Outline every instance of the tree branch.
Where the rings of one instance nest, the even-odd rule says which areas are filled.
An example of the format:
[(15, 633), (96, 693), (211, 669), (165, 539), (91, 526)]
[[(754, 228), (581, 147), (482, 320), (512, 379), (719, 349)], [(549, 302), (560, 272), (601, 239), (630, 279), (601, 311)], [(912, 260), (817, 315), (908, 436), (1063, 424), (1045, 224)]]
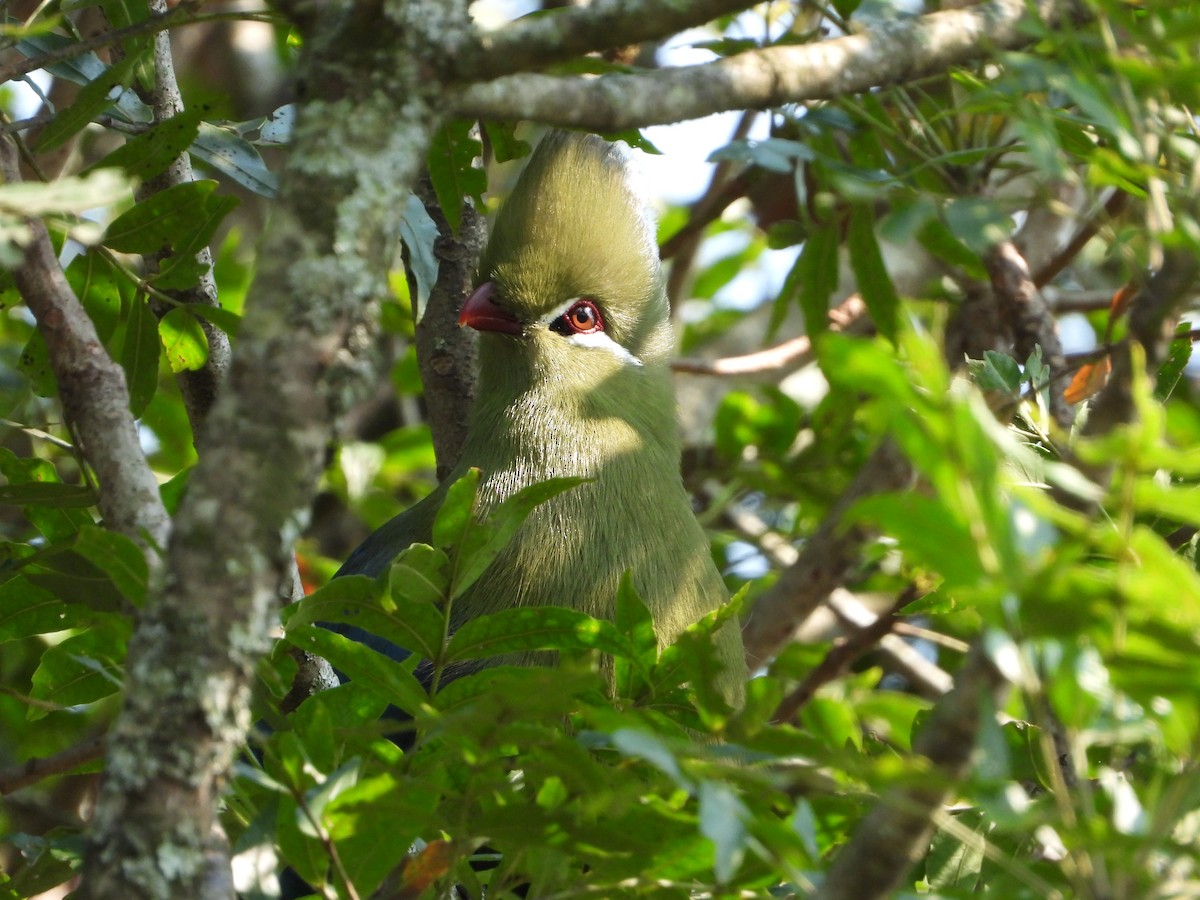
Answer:
[(847, 525), (841, 520), (846, 511), (862, 497), (901, 489), (909, 483), (913, 474), (912, 466), (892, 441), (885, 439), (864, 465), (858, 475), (817, 530), (805, 543), (799, 557), (755, 603), (743, 625), (743, 636), (750, 670), (765, 664), (788, 640), (799, 625), (823, 603), (833, 589), (840, 586), (859, 559), (862, 546), (874, 536), (874, 531), (862, 523)]
[(4, 83), (60, 62), (67, 61), (105, 47), (134, 37), (162, 32), (183, 22), (200, 6), (199, 0), (186, 0), (166, 12), (154, 13), (139, 22), (64, 46), (59, 49), (28, 58), (0, 69), (0, 83)]
[[(17, 288), (37, 320), (58, 384), (64, 413), (79, 437), (83, 454), (95, 472), (100, 486), (99, 507), (107, 527), (136, 541), (143, 549), (151, 572), (158, 571), (158, 549), (165, 545), (171, 526), (153, 473), (147, 463), (129, 404), (130, 400), (124, 372), (106, 352), (92, 321), (67, 282), (47, 230), (39, 219), (28, 222), (32, 238), (24, 249), (23, 262), (13, 273)], [(17, 148), (11, 136), (0, 136), (0, 174), (7, 185), (21, 181)]]
[(754, 0), (642, 0), (597, 0), (589, 5), (571, 6), (538, 16), (524, 18), (493, 32), (475, 32), (465, 46), (455, 48), (449, 59), (452, 77), (460, 81), (484, 81), (512, 73), (541, 68), (591, 52), (661, 38), (753, 6)]
[(773, 721), (779, 723), (791, 721), (810, 700), (821, 686), (838, 678), (847, 671), (852, 663), (870, 650), (893, 630), (897, 615), (902, 608), (916, 599), (918, 591), (915, 585), (909, 585), (894, 601), (891, 608), (860, 628), (856, 628), (848, 637), (833, 645), (819, 664), (810, 671), (802, 683), (783, 698), (773, 714)]
[(100, 734), (50, 756), (33, 758), (20, 765), (0, 770), (0, 795), (6, 795), (52, 776), (67, 773), (80, 766), (103, 757), (105, 745), (105, 735)]
[(957, 783), (968, 773), (983, 716), (992, 715), (1006, 682), (978, 645), (957, 675), (954, 689), (938, 702), (914, 743), (914, 753), (928, 758), (934, 770), (924, 774), (918, 784), (892, 790), (882, 798), (859, 825), (850, 841), (840, 850), (825, 879), (813, 895), (814, 900), (869, 900), (889, 896), (900, 884), (914, 862), (924, 853), (934, 826), (935, 817)]
[[(85, 862), (84, 896), (92, 898), (229, 897), (212, 863), (221, 853), (216, 808), (249, 725), (249, 690), (258, 658), (268, 646), (280, 601), (291, 593), (292, 544), (304, 525), (337, 417), (381, 375), (368, 358), (408, 195), (446, 104), (428, 58), (439, 38), (428, 28), (466, 29), (466, 2), (414, 0), (389, 4), (382, 13), (371, 3), (322, 5), (305, 37), (299, 75), (307, 90), (298, 108), (294, 137), (226, 385), (210, 413), (201, 440), (203, 450), (177, 514), (167, 558), (169, 575), (162, 593), (149, 601), (129, 645), (124, 706), (110, 734), (106, 770)], [(379, 65), (388, 53), (400, 63)]]
[(659, 70), (643, 74), (617, 74), (588, 79), (531, 74), (511, 75), (464, 88), (453, 101), (454, 113), (470, 117), (501, 120), (532, 119), (551, 124), (614, 130), (693, 119), (726, 110), (775, 107), (787, 103), (844, 96), (884, 85), (906, 82), (987, 56), (999, 49), (1010, 49), (1028, 45), (1038, 39), (1037, 22), (1052, 27), (1068, 19), (1081, 19), (1087, 14), (1071, 0), (1040, 0), (1034, 5), (1021, 0), (994, 0), (969, 8), (896, 19), (865, 32), (800, 46), (775, 46), (700, 65)]
[[(671, 363), (672, 371), (696, 375), (729, 376), (751, 375), (789, 371), (806, 364), (811, 360), (811, 339), (805, 334), (769, 348), (738, 356), (715, 359), (691, 358), (680, 358)], [(870, 325), (869, 320), (865, 318), (866, 307), (861, 295), (855, 293), (829, 312), (830, 331), (857, 333), (862, 325)]]
[[(227, 373), (230, 359), (230, 345), (228, 335), (203, 317), (196, 316), (207, 340), (207, 354), (204, 365), (200, 369), (182, 371), (177, 377), (194, 436), (198, 435), (202, 425), (216, 399), (217, 392)], [(170, 33), (161, 31), (154, 35), (155, 86), (149, 97), (156, 124), (185, 111), (177, 81), (171, 51)], [(179, 303), (220, 307), (218, 293), (212, 270), (213, 260), (211, 250), (205, 246), (195, 256), (203, 271), (196, 286), (166, 292)], [(136, 194), (139, 202), (169, 187), (194, 181), (194, 175), (188, 151), (183, 151), (162, 174), (143, 182)], [(167, 0), (150, 0), (151, 15), (166, 15)], [(158, 306), (160, 315), (168, 311)]]
[(1010, 239), (999, 243), (985, 259), (997, 305), (1013, 336), (1014, 352), (1016, 360), (1022, 364), (1039, 345), (1052, 379), (1049, 391), (1049, 405), (1052, 416), (1061, 427), (1069, 427), (1073, 418), (1073, 413), (1063, 394), (1064, 387), (1059, 376), (1068, 370), (1055, 318), (1038, 290), (1025, 259)]
[(459, 312), (466, 297), (473, 287), (479, 258), (482, 253), (487, 234), (485, 218), (470, 204), (464, 204), (459, 234), (454, 235), (439, 206), (431, 184), (423, 178), (416, 189), (418, 195), (439, 230), (434, 245), (434, 254), (439, 263), (438, 274), (425, 310), (416, 327), (417, 354), (435, 452), (439, 480), (449, 473), (457, 461), (465, 441), (470, 410), (475, 394), (475, 331), (458, 326)]

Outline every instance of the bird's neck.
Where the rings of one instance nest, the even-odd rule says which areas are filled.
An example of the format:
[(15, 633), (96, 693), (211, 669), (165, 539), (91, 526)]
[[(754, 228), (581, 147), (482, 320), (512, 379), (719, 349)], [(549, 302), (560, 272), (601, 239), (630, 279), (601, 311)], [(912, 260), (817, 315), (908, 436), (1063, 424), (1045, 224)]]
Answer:
[(615, 468), (640, 471), (648, 480), (677, 479), (680, 447), (670, 374), (664, 365), (650, 365), (622, 372), (601, 384), (578, 390), (546, 379), (528, 381), (502, 376), (481, 385), (459, 467), (480, 467), (493, 502), (527, 486), (553, 477), (572, 476), (602, 479)]

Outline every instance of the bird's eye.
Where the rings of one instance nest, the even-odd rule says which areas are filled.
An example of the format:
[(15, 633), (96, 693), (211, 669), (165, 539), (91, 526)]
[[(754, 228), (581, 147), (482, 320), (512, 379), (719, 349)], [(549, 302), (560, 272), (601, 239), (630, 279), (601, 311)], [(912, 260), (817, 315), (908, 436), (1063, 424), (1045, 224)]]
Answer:
[(595, 304), (590, 300), (578, 300), (561, 316), (550, 324), (550, 330), (563, 335), (580, 334), (593, 334), (604, 330), (603, 320)]

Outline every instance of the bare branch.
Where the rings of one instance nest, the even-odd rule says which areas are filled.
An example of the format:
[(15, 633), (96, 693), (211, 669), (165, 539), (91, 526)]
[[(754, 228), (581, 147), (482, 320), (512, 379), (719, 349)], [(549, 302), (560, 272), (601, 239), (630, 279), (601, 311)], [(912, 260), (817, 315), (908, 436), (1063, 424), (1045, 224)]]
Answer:
[[(731, 176), (733, 161), (721, 160), (713, 167), (709, 183), (702, 195), (691, 205), (685, 225), (660, 247), (660, 259), (672, 258), (667, 279), (667, 297), (672, 311), (676, 310), (683, 297), (684, 287), (690, 283), (695, 259), (707, 225), (721, 216), (725, 208), (736, 199), (746, 194), (746, 179)], [(747, 110), (740, 117), (729, 140), (735, 141), (746, 137), (759, 113)]]
[(454, 467), (465, 441), (470, 410), (475, 394), (475, 331), (458, 327), (458, 314), (466, 297), (474, 285), (477, 264), (486, 240), (486, 221), (471, 204), (464, 204), (458, 236), (454, 235), (439, 207), (432, 186), (423, 178), (416, 191), (439, 230), (432, 250), (439, 263), (437, 278), (424, 313), (416, 327), (417, 353), (437, 462), (438, 477), (443, 478)]
[[(671, 363), (672, 370), (680, 373), (721, 376), (753, 375), (795, 369), (807, 363), (811, 358), (811, 340), (806, 334), (766, 349), (739, 356), (710, 360), (699, 358), (680, 358)], [(831, 331), (856, 330), (855, 326), (865, 322), (866, 305), (859, 294), (853, 294), (829, 313)]]
[(0, 68), (0, 83), (11, 81), (29, 73), (64, 61), (69, 60), (134, 37), (162, 32), (188, 19), (201, 4), (197, 0), (185, 0), (169, 11), (150, 15), (139, 22), (64, 46), (59, 49), (27, 58), (17, 63)]
[(891, 440), (885, 440), (872, 455), (826, 519), (805, 543), (799, 557), (755, 603), (743, 625), (743, 634), (749, 666), (752, 670), (766, 663), (789, 639), (800, 624), (839, 586), (859, 559), (862, 546), (874, 537), (874, 531), (862, 523), (847, 524), (842, 520), (846, 511), (861, 498), (875, 494), (902, 489), (909, 483), (913, 473), (911, 465)]
[(29, 759), (24, 764), (0, 770), (0, 795), (6, 795), (52, 776), (68, 773), (82, 765), (96, 760), (102, 757), (105, 749), (105, 735), (98, 735), (50, 756)]
[[(156, 479), (146, 461), (129, 404), (129, 394), (123, 370), (108, 356), (91, 320), (66, 280), (47, 230), (39, 220), (29, 222), (32, 238), (24, 250), (23, 263), (13, 274), (19, 291), (37, 320), (58, 383), (65, 416), (79, 435), (83, 454), (96, 473), (100, 488), (99, 506), (107, 527), (132, 539), (143, 547), (152, 572), (158, 569), (157, 549), (165, 545), (171, 525), (160, 497)], [(0, 137), (0, 173), (7, 184), (20, 182), (17, 148), (10, 136)]]
[(598, 0), (590, 4), (566, 7), (549, 14), (526, 18), (493, 32), (477, 32), (466, 46), (453, 48), (449, 61), (455, 78), (461, 81), (483, 81), (516, 72), (545, 67), (587, 53), (664, 37), (755, 5), (753, 0), (640, 0)]
[(806, 705), (820, 687), (844, 674), (855, 660), (869, 651), (886, 635), (891, 632), (897, 612), (916, 598), (918, 591), (915, 585), (910, 585), (896, 599), (889, 610), (864, 626), (853, 631), (849, 637), (833, 646), (818, 665), (810, 671), (802, 683), (782, 699), (773, 716), (774, 722), (789, 722)]
[(1074, 260), (1091, 239), (1096, 235), (1103, 224), (1119, 214), (1127, 204), (1129, 194), (1113, 188), (1101, 210), (1084, 222), (1072, 236), (1045, 264), (1036, 267), (1034, 282), (1038, 288), (1043, 288)]
[(906, 82), (988, 56), (997, 50), (1026, 46), (1038, 38), (1033, 25), (1040, 20), (1049, 26), (1086, 15), (1072, 0), (1040, 0), (1034, 5), (1021, 0), (994, 0), (969, 8), (896, 19), (867, 31), (807, 45), (770, 47), (702, 65), (665, 69), (643, 74), (618, 74), (589, 79), (531, 74), (511, 75), (464, 88), (454, 101), (454, 112), (470, 117), (507, 120), (530, 119), (552, 124), (614, 130), (693, 119), (726, 110), (773, 107), (788, 103), (845, 96), (879, 86)]

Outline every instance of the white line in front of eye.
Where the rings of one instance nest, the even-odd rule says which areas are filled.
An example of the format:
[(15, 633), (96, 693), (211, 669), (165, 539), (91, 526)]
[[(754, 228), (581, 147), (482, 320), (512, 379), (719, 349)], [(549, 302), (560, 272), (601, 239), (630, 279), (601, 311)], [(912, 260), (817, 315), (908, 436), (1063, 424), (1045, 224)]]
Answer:
[[(627, 364), (642, 366), (643, 362), (626, 348), (615, 341), (604, 330), (588, 334), (571, 334), (563, 336), (563, 339), (577, 346), (605, 351), (613, 355)], [(547, 326), (566, 314), (568, 310), (583, 298), (578, 296), (567, 300), (543, 317), (542, 322)]]

